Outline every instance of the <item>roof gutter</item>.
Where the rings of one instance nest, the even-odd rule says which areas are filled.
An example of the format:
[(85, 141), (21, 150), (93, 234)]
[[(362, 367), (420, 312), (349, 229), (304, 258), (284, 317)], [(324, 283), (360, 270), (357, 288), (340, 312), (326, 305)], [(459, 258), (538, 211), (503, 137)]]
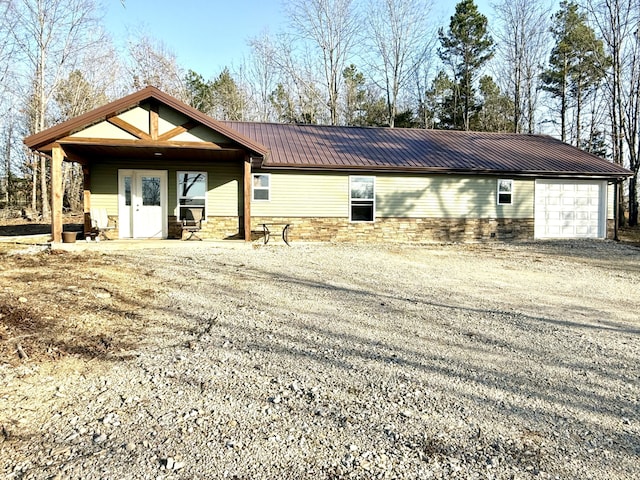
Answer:
[(288, 170), (330, 172), (360, 172), (365, 171), (375, 173), (416, 173), (446, 175), (458, 175), (463, 174), (501, 176), (509, 176), (525, 178), (566, 178), (611, 180), (622, 181), (634, 174), (631, 172), (596, 172), (592, 173), (559, 171), (527, 171), (480, 169), (460, 169), (440, 167), (406, 167), (400, 168), (392, 166), (347, 166), (343, 167), (337, 166), (324, 166), (316, 165), (312, 166), (278, 165), (269, 164), (265, 160), (260, 168), (267, 170)]

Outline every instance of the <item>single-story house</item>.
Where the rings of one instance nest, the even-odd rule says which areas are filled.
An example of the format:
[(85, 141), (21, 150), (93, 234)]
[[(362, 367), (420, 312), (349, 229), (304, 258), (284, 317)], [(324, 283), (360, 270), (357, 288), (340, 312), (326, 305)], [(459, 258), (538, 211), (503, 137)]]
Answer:
[(632, 172), (547, 136), (414, 129), (350, 127), (217, 121), (153, 87), (149, 87), (24, 139), (30, 149), (51, 156), (52, 200), (52, 233), (54, 241), (60, 241), (62, 226), (61, 162), (78, 162), (83, 166), (85, 222), (88, 228), (91, 208), (106, 210), (118, 238), (181, 238), (181, 221), (190, 207), (205, 209), (200, 237), (216, 239), (239, 238), (249, 241), (262, 231), (261, 224), (292, 224), (290, 239), (313, 241), (456, 241), (494, 239), (603, 238), (614, 236), (616, 187)]

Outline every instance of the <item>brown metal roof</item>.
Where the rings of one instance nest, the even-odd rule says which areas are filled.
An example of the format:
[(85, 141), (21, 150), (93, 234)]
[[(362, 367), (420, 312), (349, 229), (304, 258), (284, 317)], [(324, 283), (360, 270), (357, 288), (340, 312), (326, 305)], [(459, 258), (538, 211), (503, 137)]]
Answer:
[[(154, 87), (148, 87), (97, 109), (26, 138), (24, 142), (31, 149), (45, 151), (46, 147), (82, 129), (149, 101), (157, 101), (218, 132), (235, 142), (254, 155), (263, 158), (263, 168), (386, 171), (415, 171), (449, 173), (477, 173), (510, 175), (563, 176), (580, 176), (610, 178), (621, 178), (633, 174), (629, 170), (547, 136), (412, 129), (326, 126), (217, 121)], [(78, 152), (89, 147), (77, 145)], [(192, 145), (189, 155), (198, 148)], [(138, 149), (136, 155), (143, 151)]]
[(447, 173), (473, 173), (550, 176), (583, 176), (621, 178), (632, 174), (629, 170), (547, 136), (415, 129), (346, 127), (238, 122), (222, 122), (227, 126), (267, 147), (270, 152), (263, 164), (264, 168), (360, 169), (378, 171), (427, 171)]

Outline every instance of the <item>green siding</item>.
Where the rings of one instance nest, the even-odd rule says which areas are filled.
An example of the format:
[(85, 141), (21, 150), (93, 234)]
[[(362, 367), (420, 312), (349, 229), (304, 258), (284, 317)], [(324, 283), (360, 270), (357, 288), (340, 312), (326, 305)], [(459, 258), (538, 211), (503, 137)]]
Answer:
[(99, 164), (91, 166), (91, 208), (106, 208), (108, 215), (118, 215), (118, 196), (117, 173), (118, 169), (117, 165), (111, 164)]
[[(376, 174), (376, 216), (394, 218), (533, 218), (534, 180), (514, 180), (513, 205), (498, 205), (496, 196), (497, 178), (486, 176), (465, 177), (461, 176), (435, 175), (429, 176), (412, 174), (406, 175)], [(271, 173), (271, 201), (252, 201), (252, 216), (297, 217), (349, 217), (349, 174), (295, 173), (276, 173)]]
[[(535, 181), (514, 179), (513, 205), (497, 205), (496, 197), (497, 177), (483, 176), (470, 177), (442, 175), (423, 176), (415, 174), (405, 175), (380, 174), (376, 176), (376, 218), (533, 218)], [(251, 215), (258, 217), (294, 217), (349, 218), (349, 173), (289, 173), (271, 172), (270, 201), (251, 201)], [(197, 162), (183, 162), (176, 166), (166, 161), (159, 161), (141, 165), (139, 169), (168, 170), (168, 211), (170, 215), (176, 215), (177, 199), (177, 171), (205, 171), (208, 175), (207, 207), (209, 216), (241, 216), (243, 211), (242, 164), (229, 162), (204, 165)], [(97, 163), (92, 167), (91, 180), (92, 206), (106, 209), (110, 215), (118, 214), (117, 185), (118, 169), (131, 169), (131, 161)]]
[(132, 168), (133, 162), (123, 161), (114, 162), (104, 161), (93, 165), (91, 169), (91, 202), (93, 207), (106, 208), (109, 215), (118, 215), (118, 170), (122, 169), (127, 170), (137, 169), (142, 170), (166, 170), (168, 174), (167, 186), (168, 198), (167, 212), (171, 215), (175, 215), (177, 206), (177, 171), (203, 171), (208, 173), (208, 193), (207, 197), (208, 215), (213, 216), (237, 216), (242, 208), (242, 165), (237, 163), (222, 163), (203, 165), (197, 162), (182, 162), (177, 169), (176, 164), (165, 161), (157, 161), (152, 164), (138, 164), (137, 168)]
[(237, 216), (241, 215), (243, 204), (242, 180), (243, 178), (243, 165), (239, 163), (234, 164), (222, 164), (207, 168), (209, 189), (207, 197), (208, 216)]
[(262, 201), (252, 200), (251, 205), (251, 216), (268, 217), (348, 217), (349, 200), (348, 195), (348, 175), (344, 174), (306, 173), (253, 172), (257, 173), (271, 173), (270, 201)]
[(376, 180), (376, 217), (439, 218), (532, 218), (535, 180), (514, 180), (513, 205), (497, 205), (496, 191), (497, 187), (497, 177), (481, 176), (470, 177), (442, 175), (432, 176), (410, 175), (377, 175)]

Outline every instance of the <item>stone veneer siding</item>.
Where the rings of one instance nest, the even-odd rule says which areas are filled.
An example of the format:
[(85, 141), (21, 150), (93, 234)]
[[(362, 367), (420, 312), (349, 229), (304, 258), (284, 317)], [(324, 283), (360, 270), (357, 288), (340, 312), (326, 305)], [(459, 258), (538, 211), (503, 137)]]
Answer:
[[(330, 218), (252, 217), (252, 240), (263, 238), (262, 223), (290, 223), (289, 241), (364, 242), (397, 241), (402, 242), (476, 242), (489, 241), (530, 240), (534, 239), (534, 219), (462, 219), (440, 218), (378, 218), (374, 223), (350, 222), (345, 219)], [(205, 238), (221, 240), (226, 239), (244, 239), (241, 233), (242, 217), (209, 217), (198, 236)], [(169, 238), (181, 238), (182, 234), (181, 224), (177, 221), (175, 216), (169, 216)], [(275, 241), (281, 241), (281, 226), (271, 227), (271, 238)], [(607, 238), (614, 238), (614, 221), (610, 219), (607, 222)], [(117, 232), (111, 231), (109, 236), (117, 238)]]
[[(350, 222), (346, 219), (334, 218), (318, 218), (252, 217), (252, 231), (262, 237), (261, 223), (291, 223), (289, 238), (291, 242), (298, 241), (375, 242), (387, 241), (410, 242), (471, 242), (501, 240), (529, 240), (534, 238), (534, 219), (458, 219), (436, 218), (379, 218), (374, 222)], [(272, 229), (272, 238), (277, 240), (280, 226)]]
[(615, 237), (615, 220), (611, 219), (607, 219), (607, 227), (606, 238), (609, 239), (614, 239)]
[[(207, 221), (202, 223), (202, 229), (196, 235), (204, 239), (205, 238), (218, 240), (229, 239), (240, 239), (240, 226), (242, 222), (242, 217), (207, 217)], [(176, 216), (169, 216), (168, 231), (168, 238), (178, 239), (183, 238), (182, 225), (178, 220)], [(189, 232), (184, 232), (184, 238), (188, 238)]]

